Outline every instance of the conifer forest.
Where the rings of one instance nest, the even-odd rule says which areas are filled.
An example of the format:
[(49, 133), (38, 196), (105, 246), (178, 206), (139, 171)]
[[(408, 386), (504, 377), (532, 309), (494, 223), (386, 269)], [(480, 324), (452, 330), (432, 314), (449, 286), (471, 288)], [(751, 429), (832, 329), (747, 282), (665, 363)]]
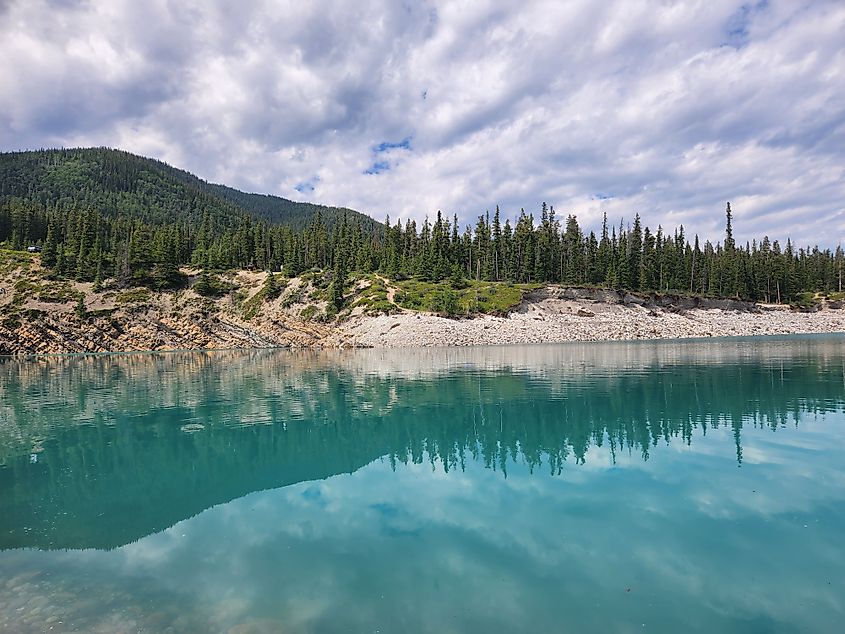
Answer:
[(425, 280), (472, 279), (509, 282), (599, 286), (643, 292), (669, 292), (787, 303), (802, 293), (842, 291), (844, 255), (840, 245), (834, 249), (795, 244), (787, 237), (762, 236), (744, 244), (734, 240), (732, 206), (713, 211), (724, 216), (724, 237), (715, 243), (685, 234), (684, 227), (651, 227), (633, 210), (630, 218), (605, 219), (598, 232), (583, 229), (574, 215), (563, 215), (544, 203), (539, 209), (502, 212), (498, 207), (479, 216), (472, 226), (460, 226), (458, 216), (446, 217), (438, 211), (422, 223), (385, 219), (383, 224), (352, 210), (297, 203), (280, 198), (250, 194), (208, 183), (163, 163), (110, 149), (84, 149), (0, 154), (0, 244), (13, 249), (39, 249), (43, 265), (56, 277), (97, 282), (110, 278), (120, 284), (170, 288), (182, 284), (180, 267), (191, 266), (206, 270), (245, 269), (280, 271), (291, 277), (308, 270), (331, 271), (334, 279), (343, 280), (351, 271), (376, 272), (398, 279), (415, 276)]

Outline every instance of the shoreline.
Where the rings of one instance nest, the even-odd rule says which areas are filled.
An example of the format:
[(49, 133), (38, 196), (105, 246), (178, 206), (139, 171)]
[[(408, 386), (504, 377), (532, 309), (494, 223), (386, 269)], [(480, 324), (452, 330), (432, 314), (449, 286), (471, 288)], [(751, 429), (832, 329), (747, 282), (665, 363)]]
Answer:
[(245, 347), (135, 349), (94, 352), (60, 352), (5, 354), (0, 354), (0, 362), (50, 358), (67, 359), (88, 357), (193, 353), (197, 352), (208, 353), (286, 351), (300, 353), (317, 352), (333, 352), (341, 354), (352, 351), (379, 351), (400, 353), (404, 350), (411, 352), (445, 350), (477, 350), (518, 347), (577, 344), (628, 344), (661, 342), (698, 343), (758, 340), (762, 342), (783, 340), (787, 341), (794, 337), (812, 339), (818, 337), (842, 338), (845, 344), (845, 331), (833, 331), (829, 332), (805, 332), (756, 335), (731, 335), (707, 337), (689, 337), (637, 339), (611, 339), (547, 341), (520, 343), (489, 343), (462, 345), (445, 345), (402, 347), (364, 347), (292, 346), (288, 345)]
[(801, 334), (828, 334), (845, 333), (845, 310), (824, 309), (810, 314), (787, 309), (763, 310), (759, 312), (713, 309), (694, 309), (676, 313), (664, 308), (647, 308), (640, 306), (625, 306), (577, 300), (544, 299), (538, 302), (523, 303), (519, 310), (505, 317), (480, 316), (462, 320), (449, 319), (430, 314), (408, 313), (353, 318), (340, 328), (355, 347), (400, 348), (618, 341), (693, 339)]
[(624, 341), (824, 333), (845, 333), (845, 302), (840, 298), (818, 297), (813, 312), (734, 299), (671, 294), (646, 294), (596, 287), (485, 285), (483, 291), (489, 302), (484, 310), (465, 317), (447, 317), (410, 308), (423, 302), (397, 301), (398, 292), (416, 293), (418, 300), (431, 289), (401, 288), (379, 275), (365, 275), (351, 285), (339, 318), (330, 313), (325, 281), (311, 274), (285, 280), (281, 291), (269, 297), (266, 271), (238, 271), (214, 277), (225, 292), (199, 295), (198, 270), (182, 269), (187, 285), (175, 290), (154, 291), (146, 287), (94, 287), (91, 283), (50, 279), (38, 262), (30, 257), (0, 278), (0, 356), (17, 357), (50, 354), (108, 353), (181, 350), (413, 348), (486, 346), (594, 341)]
[(250, 323), (222, 313), (210, 319), (194, 312), (177, 324), (157, 314), (155, 307), (135, 308), (123, 316), (128, 327), (118, 336), (114, 329), (115, 313), (108, 318), (79, 319), (69, 314), (40, 316), (38, 323), (23, 323), (19, 334), (35, 335), (27, 338), (13, 337), (9, 331), (0, 332), (0, 356), (15, 358), (98, 353), (272, 349), (404, 349), (495, 346), (589, 342), (676, 340), (819, 334), (845, 334), (845, 310), (827, 308), (814, 312), (802, 312), (783, 307), (774, 308), (755, 306), (753, 310), (702, 308), (679, 311), (669, 308), (545, 296), (524, 301), (507, 316), (479, 315), (467, 318), (448, 318), (429, 313), (405, 311), (388, 315), (356, 315), (338, 324), (315, 324), (281, 319), (271, 313)]
[(399, 290), (424, 295), (432, 290), (401, 289), (379, 275), (365, 275), (352, 284), (339, 319), (330, 314), (325, 280), (312, 274), (285, 280), (282, 290), (268, 296), (267, 272), (236, 271), (215, 278), (228, 292), (199, 295), (197, 270), (182, 269), (189, 284), (177, 290), (155, 291), (145, 287), (124, 288), (111, 286), (95, 289), (91, 283), (50, 279), (35, 259), (28, 258), (0, 278), (0, 356), (18, 357), (51, 354), (119, 353), (173, 350), (415, 348), (699, 338), (826, 333), (845, 333), (845, 302), (840, 298), (818, 297), (814, 312), (803, 312), (785, 305), (766, 305), (732, 299), (670, 294), (648, 294), (594, 287), (539, 286), (520, 288), (506, 284), (496, 288), (486, 285), (487, 309), (466, 317), (448, 317), (409, 308), (422, 302), (396, 301)]

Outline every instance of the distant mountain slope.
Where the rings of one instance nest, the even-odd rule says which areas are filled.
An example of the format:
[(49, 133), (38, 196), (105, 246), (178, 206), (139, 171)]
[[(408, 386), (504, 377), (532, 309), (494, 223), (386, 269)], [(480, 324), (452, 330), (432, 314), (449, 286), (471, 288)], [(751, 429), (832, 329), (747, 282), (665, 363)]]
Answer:
[(135, 217), (151, 223), (198, 222), (207, 214), (217, 226), (230, 227), (237, 226), (245, 215), (297, 229), (307, 227), (319, 209), (326, 224), (332, 227), (345, 213), (349, 222), (360, 221), (365, 228), (372, 228), (376, 223), (372, 218), (353, 210), (296, 202), (275, 196), (245, 193), (225, 186), (209, 183), (183, 170), (172, 167), (163, 162), (122, 151), (105, 148), (88, 148), (0, 153), (0, 203), (13, 198), (29, 199), (45, 206), (68, 204), (95, 210), (107, 216), (121, 215)]
[(294, 228), (305, 228), (319, 210), (327, 225), (331, 227), (342, 218), (345, 212), (348, 222), (361, 221), (363, 226), (367, 228), (374, 226), (377, 222), (370, 217), (351, 209), (324, 206), (303, 202), (297, 202), (276, 196), (264, 194), (246, 193), (220, 184), (207, 184), (207, 190), (237, 206), (253, 216), (264, 219), (271, 223), (288, 225)]

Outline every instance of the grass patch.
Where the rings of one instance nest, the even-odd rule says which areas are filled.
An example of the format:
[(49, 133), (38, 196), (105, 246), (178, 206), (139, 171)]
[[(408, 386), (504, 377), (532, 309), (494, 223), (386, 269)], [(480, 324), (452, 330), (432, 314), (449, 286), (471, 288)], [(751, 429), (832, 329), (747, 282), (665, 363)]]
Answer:
[(820, 304), (820, 298), (815, 295), (817, 294), (810, 292), (806, 292), (802, 293), (799, 293), (796, 297), (790, 304), (791, 307), (802, 310), (811, 310)]
[(87, 316), (95, 318), (102, 318), (111, 317), (116, 310), (112, 308), (106, 308), (100, 309), (87, 311)]
[(291, 308), (294, 304), (301, 303), (303, 299), (305, 289), (301, 288), (297, 288), (288, 295), (282, 302), (281, 306), (286, 309)]
[(265, 302), (272, 301), (278, 298), (286, 289), (288, 281), (280, 275), (274, 274), (270, 274), (266, 279), (261, 289), (250, 298), (244, 302), (243, 307), (244, 311), (243, 313), (244, 319), (249, 320), (257, 316)]
[(396, 296), (397, 304), (403, 308), (414, 310), (430, 311), (453, 316), (479, 314), (505, 315), (519, 305), (525, 292), (537, 287), (529, 284), (513, 284), (505, 282), (487, 282), (467, 281), (465, 287), (457, 289), (449, 281), (433, 282), (413, 279), (397, 282), (397, 286), (400, 290)]
[(13, 286), (14, 294), (11, 303), (12, 306), (19, 307), (29, 298), (33, 296), (41, 289), (40, 285), (26, 278), (17, 280)]
[(261, 289), (250, 298), (243, 303), (243, 318), (246, 320), (250, 320), (257, 316), (266, 298), (266, 293), (265, 289)]
[(366, 307), (364, 312), (369, 315), (376, 315), (383, 314), (390, 315), (399, 312), (399, 309), (397, 305), (384, 299), (384, 300), (373, 301), (368, 305)]
[(371, 285), (362, 289), (357, 294), (350, 308), (360, 307), (364, 309), (364, 313), (369, 315), (388, 314), (392, 314), (398, 312), (399, 308), (393, 303), (388, 300), (388, 292), (383, 282), (379, 279), (373, 276)]
[(57, 283), (49, 283), (40, 287), (37, 297), (39, 301), (51, 303), (67, 303), (78, 300), (81, 294), (73, 288), (71, 284), (67, 282), (61, 282)]
[(312, 287), (308, 295), (308, 299), (314, 301), (330, 301), (329, 293), (327, 289), (323, 289)]
[(123, 304), (142, 303), (150, 301), (152, 295), (149, 289), (145, 288), (135, 288), (117, 294), (114, 299), (114, 302), (118, 304)]
[(5, 313), (2, 317), (0, 323), (5, 328), (11, 330), (15, 330), (21, 325), (20, 316), (16, 311), (5, 311)]
[(310, 304), (304, 308), (300, 312), (300, 318), (306, 321), (309, 321), (313, 319), (319, 310), (317, 306), (312, 304)]
[(207, 316), (219, 312), (220, 310), (219, 306), (210, 298), (206, 298), (202, 300), (199, 309), (203, 315)]
[(15, 270), (20, 268), (25, 270), (29, 268), (33, 260), (33, 256), (25, 251), (19, 251), (8, 249), (0, 249), (0, 276), (4, 276)]

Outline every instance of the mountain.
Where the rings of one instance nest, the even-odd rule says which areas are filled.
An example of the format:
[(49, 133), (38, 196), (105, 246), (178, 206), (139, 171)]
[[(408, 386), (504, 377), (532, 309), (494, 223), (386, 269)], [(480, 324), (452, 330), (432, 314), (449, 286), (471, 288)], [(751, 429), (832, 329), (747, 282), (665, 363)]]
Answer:
[(110, 148), (87, 148), (0, 153), (0, 204), (15, 198), (25, 199), (49, 207), (63, 204), (96, 211), (107, 217), (114, 216), (136, 217), (152, 224), (181, 222), (198, 223), (207, 215), (219, 227), (236, 227), (245, 215), (297, 230), (307, 227), (319, 210), (327, 226), (331, 227), (345, 215), (350, 223), (360, 222), (366, 230), (378, 224), (372, 218), (354, 210), (293, 201), (276, 196), (248, 193), (217, 184), (209, 183), (188, 172), (171, 166), (161, 161)]

